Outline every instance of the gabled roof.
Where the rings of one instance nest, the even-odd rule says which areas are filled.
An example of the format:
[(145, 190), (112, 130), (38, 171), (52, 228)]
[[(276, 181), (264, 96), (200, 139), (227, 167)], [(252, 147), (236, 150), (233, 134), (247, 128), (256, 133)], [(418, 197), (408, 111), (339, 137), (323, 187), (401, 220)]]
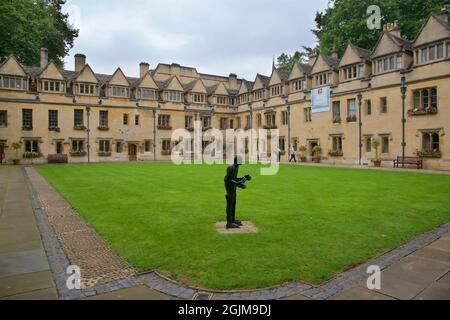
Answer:
[(340, 59), (329, 56), (322, 54), (320, 54), (324, 60), (330, 67), (337, 68), (337, 67), (339, 63)]
[[(262, 82), (264, 86), (268, 86), (268, 85), (270, 82), (270, 77), (263, 75), (262, 75), (258, 73), (256, 77), (257, 80), (259, 78)], [(256, 83), (256, 80), (255, 81)]]
[(243, 93), (241, 94), (247, 93), (252, 91), (253, 86), (253, 82), (248, 81), (244, 79), (241, 81), (241, 85), (239, 89), (239, 93)]
[(398, 49), (411, 51), (412, 49), (412, 43), (406, 39), (400, 38), (392, 34), (388, 31), (384, 31), (379, 38), (371, 54), (370, 58), (373, 58), (380, 44), (384, 37), (388, 39), (398, 47)]
[(98, 84), (100, 81), (99, 77), (95, 74), (89, 64), (85, 64), (82, 69), (78, 72), (64, 70), (64, 76), (69, 80), (71, 80), (76, 81), (82, 73), (88, 69), (90, 70), (90, 71), (94, 76), (97, 80)]
[(357, 46), (350, 42), (349, 43), (349, 44), (354, 51), (358, 54), (360, 58), (365, 60), (369, 60), (372, 53), (371, 50), (370, 50), (363, 48)]
[(132, 84), (135, 80), (136, 82), (136, 78), (127, 78), (123, 72), (120, 67), (116, 69), (116, 70), (113, 74), (113, 75), (109, 77), (109, 79), (105, 82), (109, 84), (114, 78), (114, 77), (119, 76), (123, 76), (123, 77), (126, 81), (128, 84), (128, 86), (131, 86), (131, 82)]
[(444, 21), (442, 19), (439, 15), (435, 13), (431, 13), (428, 17), (424, 24), (422, 26), (420, 30), (417, 34), (415, 38), (412, 42), (414, 44), (415, 44), (422, 33), (429, 23), (431, 19), (433, 19), (438, 23), (446, 30), (449, 32), (450, 32), (450, 25)]
[(159, 87), (155, 80), (153, 79), (152, 72), (150, 71), (148, 71), (145, 75), (133, 82), (130, 83), (132, 83), (132, 87), (138, 87), (142, 85), (144, 81), (145, 80), (149, 77), (150, 78), (150, 82), (152, 82), (153, 83), (155, 88), (153, 88), (153, 86), (150, 86), (150, 88), (157, 89), (159, 89)]
[(289, 75), (288, 80), (292, 80), (304, 77), (304, 76), (308, 76), (311, 72), (312, 71), (312, 67), (310, 65), (301, 63), (299, 62), (295, 62)]
[(9, 63), (12, 58), (14, 61), (19, 67), (23, 72), (23, 73), (27, 75), (28, 73), (25, 69), (24, 67), (17, 59), (14, 55), (10, 55), (1, 65), (0, 63), (0, 69), (8, 63)]
[(61, 71), (59, 67), (55, 64), (53, 60), (50, 60), (44, 68), (40, 69), (40, 70), (36, 75), (36, 77), (41, 77), (42, 74), (46, 72), (49, 68), (54, 67), (55, 69), (60, 75), (62, 79), (66, 79), (66, 77), (64, 75), (63, 71)]

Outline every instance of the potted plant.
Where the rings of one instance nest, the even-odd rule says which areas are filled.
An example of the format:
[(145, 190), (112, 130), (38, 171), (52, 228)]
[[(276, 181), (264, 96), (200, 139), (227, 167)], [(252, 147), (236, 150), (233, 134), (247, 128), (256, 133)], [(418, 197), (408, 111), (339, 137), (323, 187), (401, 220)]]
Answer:
[(300, 155), (300, 160), (303, 164), (304, 163), (307, 161), (306, 153), (307, 151), (307, 147), (303, 145), (299, 147)]
[(12, 147), (15, 151), (16, 152), (16, 156), (13, 160), (13, 164), (15, 165), (19, 165), (20, 163), (20, 159), (18, 153), (22, 146), (22, 143), (20, 142), (14, 142), (16, 143), (12, 143)]
[(380, 140), (378, 139), (373, 139), (372, 142), (372, 146), (375, 150), (375, 157), (376, 158), (372, 159), (372, 163), (373, 162), (375, 167), (381, 167), (381, 159), (379, 156), (379, 148), (381, 144)]
[(322, 148), (319, 146), (315, 146), (312, 150), (313, 158), (313, 162), (316, 163), (320, 163), (321, 159), (322, 152)]

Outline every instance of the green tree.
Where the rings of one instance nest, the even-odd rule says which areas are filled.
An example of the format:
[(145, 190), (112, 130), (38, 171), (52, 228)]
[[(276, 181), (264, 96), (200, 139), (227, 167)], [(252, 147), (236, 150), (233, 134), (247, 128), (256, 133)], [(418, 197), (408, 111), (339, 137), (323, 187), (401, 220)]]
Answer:
[(445, 5), (445, 0), (332, 0), (330, 7), (323, 12), (317, 12), (315, 21), (317, 29), (312, 31), (318, 39), (320, 51), (326, 54), (330, 54), (334, 45), (339, 55), (342, 55), (349, 41), (360, 47), (371, 49), (375, 46), (383, 30), (369, 30), (367, 26), (367, 21), (371, 14), (367, 12), (367, 8), (372, 5), (376, 5), (380, 7), (381, 11), (381, 25), (398, 20), (402, 35), (405, 39), (413, 40), (431, 12), (438, 12), (443, 5)]
[[(367, 12), (368, 7), (375, 4), (381, 8), (381, 27), (386, 23), (391, 23), (398, 20), (402, 35), (405, 39), (413, 40), (428, 17), (431, 12), (439, 12), (440, 8), (444, 6), (447, 0), (330, 0), (330, 5), (325, 11), (316, 13), (315, 24), (316, 22), (316, 29), (311, 31), (316, 35), (318, 42), (317, 51), (330, 55), (334, 46), (341, 57), (349, 41), (358, 46), (368, 49), (373, 49), (377, 42), (383, 30), (369, 30), (367, 26), (367, 21), (371, 14)], [(287, 53), (283, 56), (290, 57)]]
[(0, 60), (4, 60), (8, 56), (12, 54), (16, 55), (21, 62), (28, 65), (39, 65), (40, 57), (39, 52), (42, 47), (48, 48), (49, 52), (49, 59), (53, 59), (59, 66), (63, 66), (63, 60), (73, 46), (75, 40), (78, 36), (79, 31), (73, 28), (68, 22), (68, 14), (62, 13), (62, 7), (67, 0), (0, 0)]
[(277, 67), (279, 67), (284, 68), (289, 70), (293, 67), (296, 62), (302, 63), (306, 63), (310, 54), (312, 51), (312, 49), (308, 47), (303, 46), (300, 51), (296, 51), (293, 55), (285, 54), (287, 53), (282, 53), (277, 59)]

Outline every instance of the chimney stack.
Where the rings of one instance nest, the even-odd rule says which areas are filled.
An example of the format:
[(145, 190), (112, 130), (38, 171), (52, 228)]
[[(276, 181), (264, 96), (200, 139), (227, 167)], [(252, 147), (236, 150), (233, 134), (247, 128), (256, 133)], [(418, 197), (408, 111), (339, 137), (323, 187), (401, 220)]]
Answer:
[(82, 70), (86, 63), (86, 56), (82, 54), (76, 54), (75, 57), (75, 72), (80, 72)]
[(140, 65), (140, 78), (142, 78), (148, 73), (150, 69), (150, 65), (149, 64), (145, 62), (141, 62)]
[(232, 72), (229, 76), (229, 85), (231, 89), (237, 89), (238, 85), (237, 87), (237, 75), (233, 73)]
[(397, 37), (401, 38), (401, 33), (400, 29), (398, 25), (398, 20), (397, 20), (393, 23), (388, 23), (383, 26), (383, 30), (390, 33), (391, 34)]
[(40, 67), (43, 68), (48, 64), (48, 49), (46, 48), (41, 48), (40, 51)]
[(336, 46), (333, 46), (331, 56), (332, 58), (339, 59), (338, 54), (336, 48)]
[(308, 58), (309, 58), (308, 64), (309, 66), (313, 66), (317, 59), (318, 55), (314, 52), (311, 54), (310, 54)]
[(446, 23), (448, 23), (448, 13), (447, 6), (443, 6), (441, 9), (440, 13), (436, 14), (438, 17), (439, 18)]

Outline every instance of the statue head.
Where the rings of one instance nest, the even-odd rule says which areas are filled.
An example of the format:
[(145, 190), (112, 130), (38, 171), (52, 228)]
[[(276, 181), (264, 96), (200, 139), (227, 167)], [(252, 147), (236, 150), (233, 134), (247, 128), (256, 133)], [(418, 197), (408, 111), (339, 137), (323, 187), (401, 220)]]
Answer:
[(243, 164), (243, 160), (241, 156), (239, 155), (237, 156), (236, 156), (234, 160), (234, 164), (235, 166), (239, 166)]

